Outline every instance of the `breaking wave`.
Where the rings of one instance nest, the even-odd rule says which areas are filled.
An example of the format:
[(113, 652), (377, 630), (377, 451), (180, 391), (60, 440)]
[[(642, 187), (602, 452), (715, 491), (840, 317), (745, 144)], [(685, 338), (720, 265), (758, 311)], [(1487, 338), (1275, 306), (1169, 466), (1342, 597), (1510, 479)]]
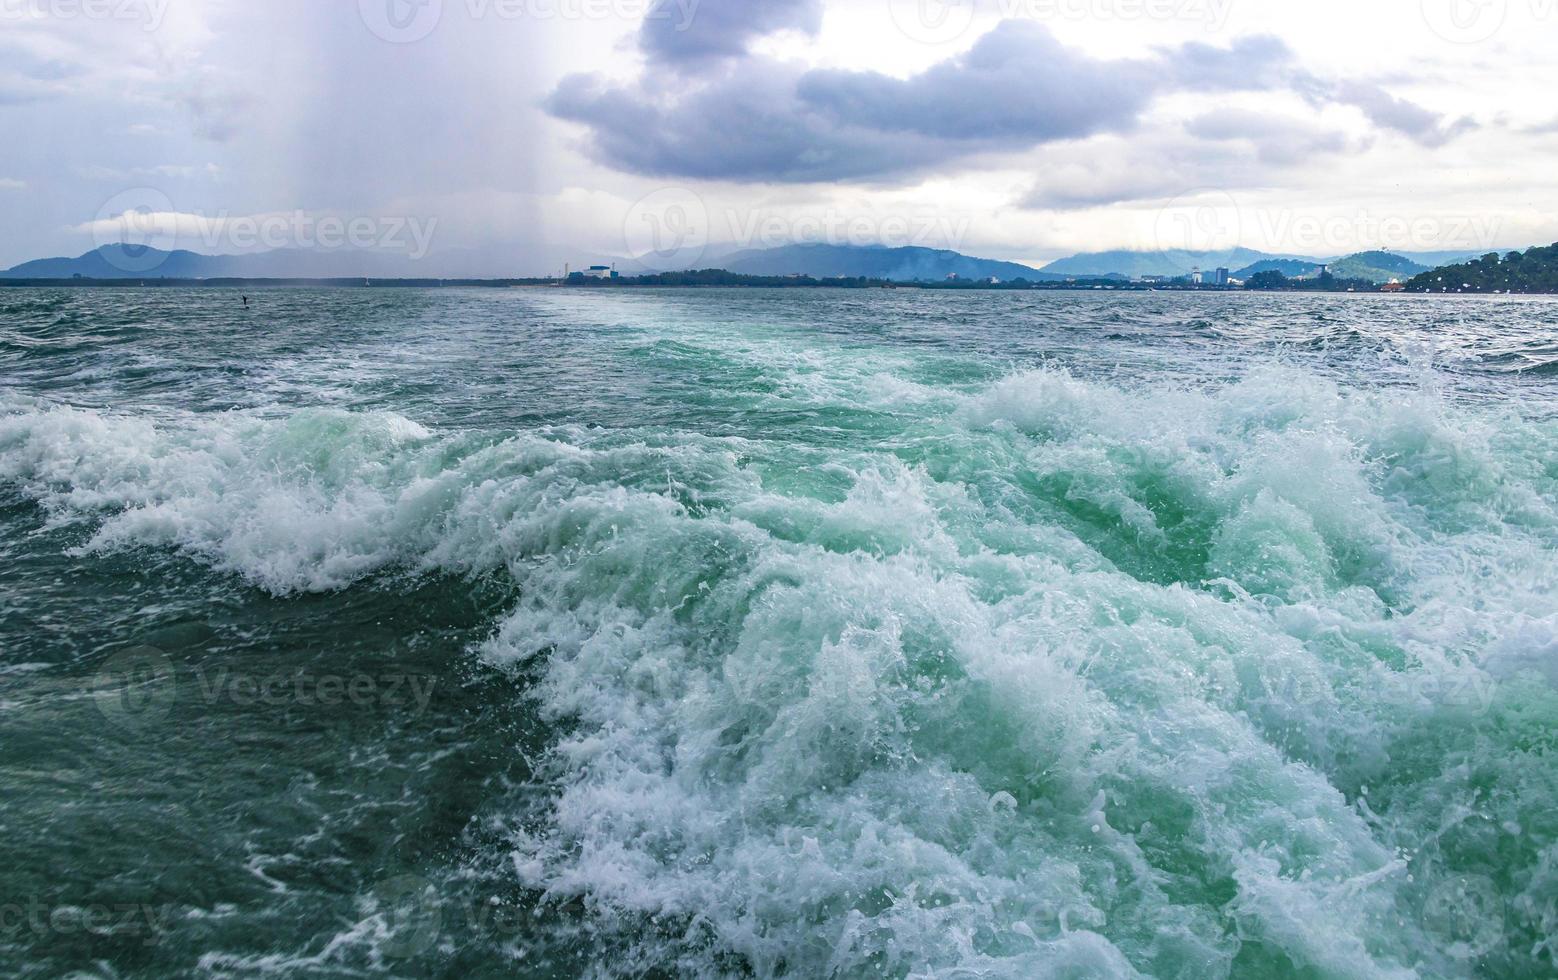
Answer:
[(1083, 380), (1059, 370), (1023, 371), (970, 393), (881, 377), (801, 392), (819, 405), (889, 404), (912, 419), (888, 446), (850, 450), (644, 427), (617, 431), (560, 426), (513, 433), (435, 432), (397, 414), (335, 411), (128, 416), (14, 400), (0, 417), (0, 478), (82, 532), (81, 555), (135, 548), (173, 549), (278, 595), (363, 587), (385, 574), (507, 575), (515, 598), (479, 653), (494, 669), (511, 671), (553, 734), (540, 820), (515, 820), (506, 837), (514, 876), (553, 903), (582, 903), (612, 955), (600, 972), (836, 976), (1448, 976), (1499, 965), (1502, 975), (1538, 975), (1552, 964), (1558, 925), (1558, 771), (1552, 763), (1558, 665), (1558, 433), (1553, 424), (1451, 404), (1434, 393), (1355, 390), (1290, 368), (1267, 368), (1225, 385), (1159, 389)]

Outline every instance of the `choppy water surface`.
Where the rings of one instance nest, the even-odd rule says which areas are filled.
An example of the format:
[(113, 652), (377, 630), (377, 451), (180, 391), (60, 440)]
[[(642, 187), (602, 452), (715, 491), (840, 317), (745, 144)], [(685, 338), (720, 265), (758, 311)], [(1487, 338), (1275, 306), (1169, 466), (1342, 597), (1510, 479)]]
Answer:
[(1558, 953), (1558, 303), (1382, 297), (758, 291), (263, 291), (249, 299), (219, 290), (0, 290), (0, 964), (22, 976), (332, 976), (1547, 977)]

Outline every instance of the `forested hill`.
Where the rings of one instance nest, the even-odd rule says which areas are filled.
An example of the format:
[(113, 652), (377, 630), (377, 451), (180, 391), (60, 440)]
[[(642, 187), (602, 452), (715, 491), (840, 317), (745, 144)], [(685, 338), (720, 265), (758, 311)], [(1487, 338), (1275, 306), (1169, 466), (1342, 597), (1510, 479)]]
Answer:
[(1523, 253), (1511, 252), (1503, 256), (1493, 252), (1466, 263), (1447, 266), (1416, 276), (1407, 283), (1407, 291), (1434, 293), (1558, 293), (1558, 244), (1546, 247), (1532, 248)]

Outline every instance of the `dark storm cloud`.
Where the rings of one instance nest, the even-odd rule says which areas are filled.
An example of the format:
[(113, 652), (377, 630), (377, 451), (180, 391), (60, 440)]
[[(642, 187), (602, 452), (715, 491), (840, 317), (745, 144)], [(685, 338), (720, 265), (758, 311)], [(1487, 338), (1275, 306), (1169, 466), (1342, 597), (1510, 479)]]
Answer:
[(892, 139), (875, 129), (840, 123), (804, 103), (798, 96), (795, 71), (760, 59), (743, 63), (715, 84), (699, 89), (668, 107), (628, 91), (607, 87), (595, 76), (575, 76), (565, 80), (547, 103), (553, 115), (589, 124), (591, 154), (615, 169), (652, 176), (793, 182), (865, 179), (915, 169), (947, 158), (944, 143), (907, 133)]
[(970, 51), (905, 81), (874, 73), (831, 70), (809, 72), (799, 80), (798, 95), (807, 106), (839, 122), (891, 133), (910, 133), (955, 142), (1025, 146), (1130, 126), (1152, 97), (1158, 81), (1145, 63), (1098, 61), (1060, 44), (1044, 26), (1013, 20), (982, 37)]
[[(1301, 70), (1284, 41), (1264, 36), (1241, 39), (1224, 48), (1198, 42), (1160, 50), (1141, 60), (1102, 60), (1061, 44), (1045, 26), (1029, 21), (1003, 21), (965, 52), (905, 80), (874, 72), (800, 69), (742, 53), (753, 37), (784, 26), (813, 30), (818, 4), (791, 0), (763, 5), (755, 17), (727, 1), (703, 0), (694, 22), (698, 29), (674, 40), (646, 21), (640, 41), (658, 57), (680, 57), (685, 71), (669, 87), (661, 77), (652, 88), (612, 85), (589, 75), (567, 77), (545, 104), (552, 115), (586, 126), (589, 153), (614, 169), (650, 176), (777, 182), (867, 181), (900, 178), (978, 154), (1024, 151), (1047, 144), (1133, 130), (1155, 98), (1177, 92), (1294, 91), (1316, 104), (1341, 103), (1358, 107), (1373, 123), (1433, 147), (1459, 135), (1470, 123), (1446, 124), (1442, 117), (1366, 83), (1330, 83)], [(1249, 138), (1263, 162), (1290, 163), (1306, 153), (1336, 150), (1336, 139), (1305, 132), (1283, 135), (1251, 113), (1218, 125), (1202, 124), (1209, 141)]]
[(821, 27), (823, 0), (657, 0), (639, 30), (639, 47), (652, 59), (661, 63), (695, 68), (710, 61), (744, 54), (753, 38), (791, 29), (814, 35)]
[(888, 178), (980, 152), (1007, 151), (1132, 126), (1168, 74), (1149, 63), (1096, 60), (1059, 44), (1045, 27), (1008, 21), (982, 38), (970, 51), (905, 81), (870, 72), (800, 71), (773, 61), (748, 57), (703, 77), (678, 98), (661, 100), (587, 76), (568, 77), (546, 102), (553, 115), (587, 125), (593, 155), (615, 168), (646, 175), (793, 182)]

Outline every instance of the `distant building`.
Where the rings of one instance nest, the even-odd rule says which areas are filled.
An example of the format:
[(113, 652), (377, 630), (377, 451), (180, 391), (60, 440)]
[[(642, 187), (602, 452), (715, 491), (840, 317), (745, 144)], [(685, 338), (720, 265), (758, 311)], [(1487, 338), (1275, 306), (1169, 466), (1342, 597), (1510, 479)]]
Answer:
[(957, 281), (961, 279), (960, 275), (956, 273), (950, 273), (945, 277), (946, 281)]
[(1230, 284), (1231, 274), (1229, 269), (1225, 268), (1218, 268), (1208, 275), (1210, 276), (1203, 277), (1203, 282), (1214, 286), (1225, 287)]

